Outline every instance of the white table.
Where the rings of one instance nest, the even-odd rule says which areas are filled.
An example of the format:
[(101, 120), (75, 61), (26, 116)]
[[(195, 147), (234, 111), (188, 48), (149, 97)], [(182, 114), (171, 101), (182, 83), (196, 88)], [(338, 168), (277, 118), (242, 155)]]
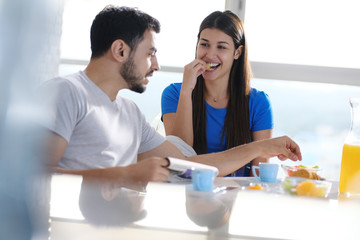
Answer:
[[(216, 184), (222, 186), (238, 186), (238, 189), (225, 191), (215, 194), (193, 192), (186, 184), (150, 183), (145, 194), (129, 190), (118, 193), (120, 205), (105, 206), (104, 202), (91, 197), (92, 191), (87, 193), (81, 192), (81, 201), (79, 205), (82, 178), (65, 175), (54, 175), (52, 181), (51, 204), (51, 240), (92, 239), (165, 239), (173, 240), (180, 239), (360, 239), (360, 232), (357, 228), (360, 222), (360, 201), (334, 198), (326, 199), (293, 196), (263, 191), (240, 190), (240, 186), (252, 182), (253, 178), (216, 178)], [(108, 225), (111, 220), (119, 222)], [(103, 219), (99, 222), (94, 216)]]

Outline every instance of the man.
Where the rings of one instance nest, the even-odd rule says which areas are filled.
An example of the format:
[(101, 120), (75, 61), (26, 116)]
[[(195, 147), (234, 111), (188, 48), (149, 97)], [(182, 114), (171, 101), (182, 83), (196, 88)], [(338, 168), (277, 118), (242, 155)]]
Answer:
[(281, 159), (301, 160), (300, 148), (289, 138), (285, 137), (248, 144), (220, 153), (201, 155), (187, 158), (173, 145), (151, 128), (138, 108), (132, 101), (118, 96), (118, 92), (123, 89), (129, 89), (140, 93), (144, 91), (149, 77), (156, 71), (160, 69), (156, 56), (155, 36), (160, 30), (160, 25), (158, 21), (147, 14), (132, 8), (107, 6), (94, 19), (91, 29), (91, 45), (92, 55), (89, 63), (85, 70), (62, 78), (56, 78), (45, 83), (44, 87), (56, 88), (54, 111), (48, 115), (53, 116), (54, 124), (47, 127), (51, 130), (49, 145), (49, 153), (48, 158), (54, 171), (64, 173), (77, 174), (88, 177), (113, 180), (120, 185), (132, 185), (136, 184), (145, 185), (150, 181), (165, 181), (169, 175), (168, 162), (164, 157), (170, 156), (189, 160), (215, 166), (219, 169), (219, 175), (223, 176), (239, 168), (256, 157), (270, 157), (277, 156)]

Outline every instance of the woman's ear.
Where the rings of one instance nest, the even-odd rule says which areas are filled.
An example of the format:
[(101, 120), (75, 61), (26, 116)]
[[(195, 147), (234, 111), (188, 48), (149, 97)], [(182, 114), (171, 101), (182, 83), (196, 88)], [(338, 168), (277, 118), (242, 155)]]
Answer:
[(111, 46), (111, 51), (113, 58), (120, 62), (122, 62), (126, 60), (130, 49), (129, 48), (127, 44), (122, 40), (120, 39), (118, 39), (114, 41)]
[(239, 46), (235, 51), (234, 55), (234, 59), (237, 60), (241, 55), (243, 51), (243, 45)]

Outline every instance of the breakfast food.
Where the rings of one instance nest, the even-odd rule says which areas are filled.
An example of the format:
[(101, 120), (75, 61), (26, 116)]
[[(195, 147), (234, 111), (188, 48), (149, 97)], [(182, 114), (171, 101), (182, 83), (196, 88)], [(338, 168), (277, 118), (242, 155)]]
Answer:
[(283, 181), (282, 186), (285, 192), (290, 194), (293, 195), (301, 196), (316, 197), (327, 197), (328, 194), (331, 188), (331, 183), (326, 181), (319, 181), (307, 179), (305, 180), (298, 178), (288, 177)]
[(320, 177), (316, 172), (312, 172), (312, 178), (310, 179), (317, 180), (324, 180), (324, 178)]
[(292, 177), (301, 177), (309, 179), (318, 180), (323, 180), (316, 172), (309, 170), (311, 169), (302, 168), (300, 169), (299, 169), (293, 172)]
[(313, 182), (309, 180), (307, 180), (300, 183), (296, 186), (296, 194), (300, 196), (307, 196), (320, 197), (324, 197), (325, 193), (324, 188), (320, 186), (319, 187)]
[(313, 178), (312, 177), (312, 172), (307, 169), (303, 168), (301, 169), (299, 169), (293, 172), (291, 176), (294, 177), (301, 177), (309, 179)]
[(295, 189), (296, 190), (296, 194), (302, 196), (318, 196), (318, 190), (315, 183), (309, 180), (307, 180), (298, 184)]
[(252, 190), (263, 190), (263, 188), (260, 184), (256, 184), (254, 185), (249, 185), (247, 189)]
[(318, 166), (317, 166), (310, 168), (307, 167), (302, 165), (299, 165), (295, 166), (283, 166), (283, 167), (287, 172), (288, 176), (293, 177), (300, 177), (308, 179), (319, 180), (324, 180), (324, 178), (320, 177), (317, 173), (318, 169), (319, 170)]

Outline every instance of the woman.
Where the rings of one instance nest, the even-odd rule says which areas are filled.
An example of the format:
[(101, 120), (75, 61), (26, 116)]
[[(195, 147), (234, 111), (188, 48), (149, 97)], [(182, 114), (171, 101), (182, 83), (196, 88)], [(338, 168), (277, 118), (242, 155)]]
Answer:
[[(162, 95), (162, 117), (166, 134), (178, 136), (195, 149), (196, 154), (218, 152), (243, 144), (272, 137), (273, 122), (271, 105), (268, 96), (263, 92), (250, 87), (250, 80), (252, 76), (250, 64), (247, 58), (247, 45), (242, 21), (233, 13), (229, 11), (222, 12), (216, 11), (207, 16), (200, 25), (196, 50), (196, 59), (184, 67), (183, 83), (173, 83), (165, 89)], [(258, 165), (259, 162), (266, 162), (268, 159), (254, 159), (253, 161), (230, 175), (235, 176), (250, 176), (251, 164)]]

